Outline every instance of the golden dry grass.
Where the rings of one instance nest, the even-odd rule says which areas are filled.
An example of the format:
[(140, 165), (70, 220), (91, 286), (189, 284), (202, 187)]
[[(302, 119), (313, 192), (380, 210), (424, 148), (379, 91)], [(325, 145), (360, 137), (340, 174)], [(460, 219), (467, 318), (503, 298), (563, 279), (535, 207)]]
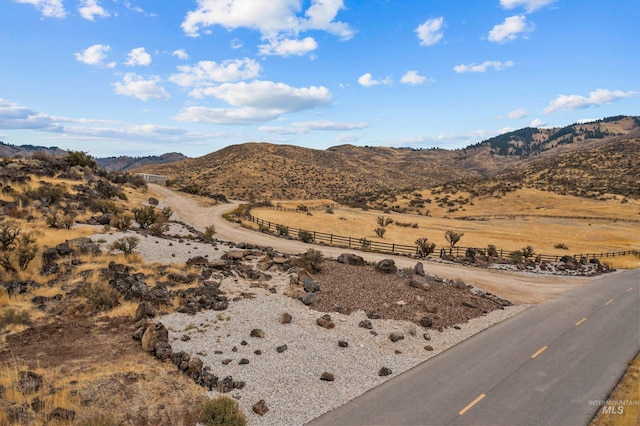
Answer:
[(640, 422), (640, 355), (638, 355), (630, 364), (624, 376), (608, 398), (609, 400), (622, 401), (627, 405), (623, 405), (623, 413), (617, 414), (618, 405), (613, 407), (617, 409), (615, 414), (604, 413), (602, 407), (588, 426), (637, 426)]
[[(616, 252), (640, 249), (639, 223), (612, 221), (532, 217), (509, 219), (463, 220), (438, 216), (428, 216), (395, 213), (385, 214), (379, 211), (367, 211), (340, 207), (334, 209), (334, 214), (328, 214), (322, 211), (314, 211), (312, 215), (264, 209), (253, 209), (253, 215), (261, 219), (294, 227), (337, 235), (368, 239), (374, 241), (411, 245), (420, 237), (426, 237), (440, 248), (448, 246), (443, 234), (448, 230), (465, 233), (458, 246), (483, 248), (492, 243), (499, 249), (511, 251), (530, 245), (539, 253), (560, 256), (565, 255)], [(626, 203), (585, 200), (570, 196), (561, 196), (547, 192), (528, 189), (523, 189), (499, 199), (492, 198), (476, 201), (474, 206), (468, 206), (463, 215), (514, 214), (539, 214), (572, 216), (609, 217), (640, 219), (640, 205), (637, 200)], [(391, 217), (395, 222), (417, 223), (419, 228), (403, 227), (392, 224), (387, 226), (384, 238), (378, 238), (373, 230), (378, 226), (375, 219), (380, 216)], [(640, 267), (640, 259), (629, 256), (624, 258), (606, 258), (602, 260), (614, 267)], [(555, 248), (558, 244), (565, 244), (569, 250)]]

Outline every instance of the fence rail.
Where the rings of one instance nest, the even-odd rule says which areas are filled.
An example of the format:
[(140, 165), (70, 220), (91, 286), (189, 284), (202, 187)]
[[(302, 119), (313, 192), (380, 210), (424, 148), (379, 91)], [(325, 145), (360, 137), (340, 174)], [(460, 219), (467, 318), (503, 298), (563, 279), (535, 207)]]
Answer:
[(609, 217), (587, 216), (576, 216), (556, 215), (534, 214), (494, 214), (492, 215), (478, 215), (454, 217), (454, 219), (465, 220), (479, 220), (491, 218), (496, 219), (503, 219), (514, 220), (517, 218), (536, 218), (569, 219), (580, 220), (603, 221), (615, 222), (636, 223), (640, 223), (640, 219), (619, 218)]
[[(420, 257), (417, 246), (374, 241), (364, 238), (337, 235), (287, 226), (255, 217), (250, 212), (250, 207), (247, 220), (257, 224), (263, 230), (276, 233), (282, 236), (299, 236), (301, 231), (308, 232), (313, 242), (326, 245), (390, 254)], [(583, 258), (605, 258), (632, 255), (640, 255), (640, 251), (634, 250), (616, 252), (576, 254), (570, 255), (551, 255), (535, 253), (532, 257), (544, 261), (557, 261), (566, 256), (579, 260)], [(451, 255), (457, 257), (466, 255), (469, 249), (474, 250), (478, 253), (486, 253), (487, 248), (465, 247), (442, 248), (440, 253)], [(500, 249), (496, 249), (496, 257), (509, 258), (517, 252)], [(301, 210), (272, 206), (261, 206), (257, 208), (295, 212), (302, 212)], [(309, 210), (315, 210), (326, 209), (328, 205), (309, 207)]]

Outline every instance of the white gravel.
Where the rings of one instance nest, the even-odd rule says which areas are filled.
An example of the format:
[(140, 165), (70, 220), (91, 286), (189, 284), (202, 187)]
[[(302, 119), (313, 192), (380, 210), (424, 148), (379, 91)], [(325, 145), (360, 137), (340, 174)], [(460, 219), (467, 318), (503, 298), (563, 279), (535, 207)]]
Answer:
[[(254, 293), (256, 298), (232, 302), (227, 310), (221, 312), (205, 311), (193, 316), (184, 314), (172, 314), (159, 319), (169, 330), (169, 338), (174, 351), (184, 351), (203, 360), (220, 379), (230, 375), (236, 380), (247, 382), (245, 389), (232, 391), (229, 395), (238, 400), (251, 425), (301, 425), (343, 404), (368, 390), (498, 322), (525, 310), (529, 305), (515, 306), (493, 312), (460, 325), (461, 330), (446, 329), (442, 332), (427, 330), (432, 339), (427, 342), (423, 336), (426, 330), (410, 322), (387, 320), (371, 320), (376, 336), (357, 324), (367, 317), (362, 310), (349, 315), (331, 314), (336, 328), (328, 330), (317, 325), (316, 320), (322, 313), (309, 309), (301, 303), (281, 294), (288, 287), (289, 277), (285, 274), (279, 274), (267, 283), (278, 290), (276, 294), (245, 280), (229, 278), (224, 279), (221, 287), (231, 297), (243, 291)], [(270, 410), (262, 417), (252, 411), (253, 404), (263, 399)], [(401, 332), (405, 338), (394, 344), (387, 338), (391, 332)], [(279, 324), (279, 317), (286, 311), (294, 317), (290, 324)], [(390, 368), (394, 374), (382, 378), (377, 374), (382, 367)], [(321, 381), (320, 377), (326, 371), (336, 376), (333, 382)], [(258, 328), (265, 332), (265, 338), (250, 337), (251, 331)], [(276, 347), (287, 344), (288, 350), (278, 354)], [(338, 347), (338, 340), (348, 341), (348, 348)], [(249, 364), (239, 365), (241, 358), (249, 359)], [(181, 342), (182, 335), (188, 335), (190, 340)], [(425, 350), (425, 345), (432, 345), (434, 351)], [(227, 365), (221, 364), (224, 359), (233, 360)], [(215, 396), (218, 392), (210, 392), (210, 396)]]

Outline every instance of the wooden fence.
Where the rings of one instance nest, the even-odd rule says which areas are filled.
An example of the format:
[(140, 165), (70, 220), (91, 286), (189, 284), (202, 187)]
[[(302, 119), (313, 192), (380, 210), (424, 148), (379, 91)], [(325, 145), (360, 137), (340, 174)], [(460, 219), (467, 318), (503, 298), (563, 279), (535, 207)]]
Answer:
[[(420, 253), (417, 246), (374, 241), (364, 238), (337, 235), (297, 228), (284, 225), (254, 217), (249, 211), (248, 220), (258, 225), (261, 230), (272, 232), (283, 237), (291, 237), (300, 239), (301, 232), (307, 232), (313, 243), (381, 253), (420, 257)], [(536, 253), (531, 257), (546, 261), (558, 261), (565, 256), (569, 256), (575, 260), (579, 260), (583, 258), (605, 258), (630, 255), (640, 255), (640, 251), (631, 250), (627, 251), (602, 253), (590, 253), (569, 255), (549, 255)], [(460, 247), (442, 248), (446, 254), (457, 257), (466, 255), (468, 249), (475, 250), (478, 254), (487, 252), (487, 248)], [(515, 252), (496, 248), (497, 257), (504, 258), (510, 258)], [(298, 209), (290, 209), (274, 206), (261, 206), (258, 208), (305, 213)], [(309, 210), (316, 210), (325, 209), (330, 206), (323, 206), (308, 207)]]
[(481, 215), (469, 216), (453, 217), (454, 219), (465, 220), (501, 219), (514, 220), (517, 218), (540, 218), (565, 219), (599, 221), (621, 222), (630, 223), (640, 223), (640, 219), (617, 218), (609, 217), (587, 216), (573, 216), (555, 215), (533, 214), (497, 214), (493, 215)]

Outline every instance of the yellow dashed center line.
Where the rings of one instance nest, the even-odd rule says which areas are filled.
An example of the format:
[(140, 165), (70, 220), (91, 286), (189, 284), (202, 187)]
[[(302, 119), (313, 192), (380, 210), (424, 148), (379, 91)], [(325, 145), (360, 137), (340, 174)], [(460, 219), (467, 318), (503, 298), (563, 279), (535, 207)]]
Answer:
[(587, 318), (586, 317), (582, 319), (575, 324), (575, 326), (579, 326), (581, 324), (585, 321), (586, 321)]
[(608, 305), (613, 302), (614, 299), (611, 299), (605, 303), (605, 306)]
[(548, 348), (548, 346), (544, 346), (536, 352), (531, 356), (531, 359), (534, 359), (544, 351)]
[(459, 410), (459, 415), (462, 416), (464, 414), (475, 405), (480, 401), (487, 395), (484, 394), (480, 394), (475, 400), (470, 403), (464, 408), (460, 411)]

